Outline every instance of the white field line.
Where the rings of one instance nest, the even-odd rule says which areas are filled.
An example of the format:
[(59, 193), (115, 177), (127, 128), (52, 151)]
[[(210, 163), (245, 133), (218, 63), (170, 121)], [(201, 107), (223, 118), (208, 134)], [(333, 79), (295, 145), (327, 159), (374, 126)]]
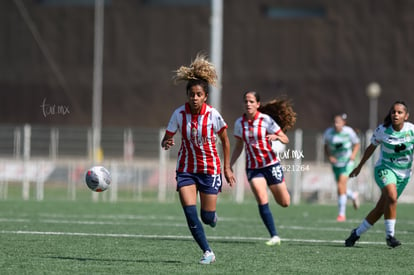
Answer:
[[(134, 225), (136, 220), (146, 220), (146, 226), (162, 226), (187, 227), (185, 221), (178, 223), (173, 223), (170, 221), (176, 221), (184, 218), (181, 216), (163, 216), (163, 217), (151, 215), (98, 215), (82, 215), (82, 218), (88, 219), (91, 218), (99, 218), (103, 220), (98, 221), (71, 219), (66, 215), (59, 215), (44, 213), (39, 213), (40, 219), (34, 219), (41, 223), (62, 224), (75, 224), (98, 225)], [(15, 234), (38, 235), (86, 236), (93, 237), (135, 238), (150, 239), (181, 239), (185, 240), (192, 239), (191, 235), (186, 236), (178, 235), (154, 235), (132, 234), (116, 234), (94, 233), (70, 232), (25, 231), (21, 230), (10, 231), (2, 230), (0, 234)], [(344, 228), (329, 226), (314, 227), (294, 226), (289, 226), (279, 225), (278, 229), (305, 231), (337, 231), (349, 233), (353, 227), (348, 228)], [(208, 238), (214, 240), (252, 241), (264, 241), (269, 238), (257, 237), (208, 236)], [(305, 239), (296, 239), (282, 238), (282, 241), (289, 242), (322, 243), (334, 243), (343, 244), (345, 240), (327, 240)], [(0, 218), (0, 222), (5, 223), (27, 223), (34, 220), (25, 216), (22, 218)], [(244, 219), (232, 217), (220, 217), (220, 222), (236, 222)], [(384, 230), (376, 229), (371, 229), (369, 233), (384, 234)], [(360, 244), (382, 244), (386, 242), (369, 242), (359, 241)], [(398, 230), (397, 235), (412, 234), (412, 232)], [(331, 223), (331, 221), (319, 220), (315, 222), (324, 222)], [(410, 224), (413, 222), (405, 220), (401, 223), (406, 223)], [(167, 221), (165, 222), (159, 222), (160, 219)], [(256, 225), (262, 226), (259, 221)], [(355, 221), (354, 226), (359, 222)], [(67, 219), (59, 219), (64, 217)], [(410, 244), (404, 242), (405, 245)], [(78, 217), (74, 215), (73, 218)]]
[[(48, 224), (72, 224), (95, 225), (134, 225), (138, 224), (128, 218), (127, 221), (118, 220), (114, 221), (102, 221), (80, 220), (49, 219), (40, 219), (36, 221)], [(346, 232), (348, 233), (356, 226), (347, 228), (333, 227), (329, 227), (321, 226), (323, 227), (295, 226), (288, 226), (280, 225), (276, 227), (279, 229), (294, 230), (303, 231), (338, 232)], [(158, 226), (181, 227), (188, 227), (184, 220), (180, 223), (162, 222), (153, 222), (156, 220), (151, 216), (148, 221), (144, 224), (140, 224), (140, 226)], [(24, 223), (33, 222), (29, 219), (15, 218), (0, 218), (0, 222), (7, 223)], [(384, 230), (380, 229), (372, 229), (368, 232), (376, 234), (384, 234)], [(405, 231), (399, 230), (396, 232), (400, 235), (412, 234), (412, 231)], [(259, 226), (263, 226), (259, 221), (256, 225)], [(220, 222), (224, 221), (220, 217)], [(178, 217), (175, 219), (179, 219)]]
[[(147, 220), (155, 220), (174, 221), (181, 220), (185, 221), (184, 216), (168, 216), (146, 215), (116, 214), (118, 215), (104, 214), (99, 215), (87, 214), (78, 215), (62, 214), (38, 213), (37, 215), (44, 220), (50, 220), (50, 222), (57, 219), (57, 221), (69, 218), (69, 224), (72, 218), (76, 219), (95, 219), (106, 220), (110, 221), (106, 224), (111, 224), (111, 221), (115, 221), (124, 224), (125, 221)], [(219, 216), (219, 222), (251, 222), (251, 219), (244, 218), (240, 217), (225, 217)], [(323, 220), (319, 219), (314, 221), (317, 224), (325, 223), (330, 224), (339, 224), (335, 219), (329, 220), (325, 219)], [(414, 225), (414, 220), (398, 219), (396, 224), (403, 224)], [(347, 219), (347, 223), (352, 224), (354, 227), (360, 224), (363, 220), (351, 219)], [(23, 216), (20, 220), (24, 220), (28, 219), (27, 215), (23, 215)], [(7, 218), (1, 218), (0, 216), (0, 221), (6, 221)], [(379, 224), (383, 224), (382, 219), (376, 223)], [(310, 227), (304, 227), (300, 230), (306, 230)], [(332, 228), (327, 227), (323, 227), (329, 230)], [(316, 230), (321, 230), (320, 226)], [(314, 230), (316, 228), (310, 228), (310, 230)], [(19, 218), (14, 219), (19, 220)], [(258, 220), (259, 224), (261, 222)]]
[[(15, 231), (9, 230), (1, 230), (0, 234), (12, 234), (35, 235), (58, 236), (69, 236), (92, 237), (100, 237), (123, 238), (129, 238), (152, 239), (164, 239), (185, 240), (189, 240), (193, 238), (191, 236), (175, 235), (161, 235), (129, 234), (98, 233), (67, 232), (38, 231), (27, 231), (19, 230)], [(221, 240), (244, 241), (265, 241), (269, 238), (258, 237), (226, 236), (209, 236), (208, 238), (212, 240)], [(343, 244), (345, 240), (326, 240), (304, 239), (298, 239), (282, 238), (282, 242), (293, 242), (316, 243), (332, 243)], [(385, 244), (385, 242), (364, 242), (362, 241), (358, 244)], [(404, 243), (404, 245), (410, 245), (410, 243)]]

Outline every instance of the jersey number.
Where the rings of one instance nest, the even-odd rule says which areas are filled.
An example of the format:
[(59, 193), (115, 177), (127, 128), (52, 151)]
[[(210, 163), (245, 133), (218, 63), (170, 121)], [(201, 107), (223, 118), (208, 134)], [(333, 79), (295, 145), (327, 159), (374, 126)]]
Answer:
[(220, 175), (213, 175), (212, 178), (213, 176), (212, 187), (215, 188), (217, 190), (219, 189), (222, 184)]
[(276, 165), (278, 166), (273, 166), (272, 169), (272, 173), (273, 177), (274, 177), (279, 181), (281, 181), (283, 176), (282, 171), (282, 169), (280, 165)]

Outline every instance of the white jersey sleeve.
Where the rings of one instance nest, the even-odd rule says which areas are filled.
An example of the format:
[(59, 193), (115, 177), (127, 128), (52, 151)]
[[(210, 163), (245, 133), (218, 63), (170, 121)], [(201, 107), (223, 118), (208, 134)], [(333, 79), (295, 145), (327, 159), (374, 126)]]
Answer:
[(166, 131), (171, 134), (175, 134), (179, 128), (182, 123), (182, 114), (181, 114), (185, 109), (183, 105), (175, 110), (171, 116), (171, 117), (167, 126)]

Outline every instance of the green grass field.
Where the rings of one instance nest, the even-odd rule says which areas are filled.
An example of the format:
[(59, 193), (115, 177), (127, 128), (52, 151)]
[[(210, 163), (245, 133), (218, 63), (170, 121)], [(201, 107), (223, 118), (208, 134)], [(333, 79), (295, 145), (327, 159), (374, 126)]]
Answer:
[(343, 223), (336, 223), (336, 205), (298, 205), (283, 209), (272, 202), (271, 206), (283, 244), (277, 247), (268, 247), (263, 243), (269, 238), (258, 214), (257, 207), (253, 201), (237, 204), (224, 199), (218, 202), (219, 223), (216, 228), (205, 227), (205, 231), (217, 258), (216, 263), (206, 266), (198, 264), (201, 252), (190, 235), (179, 203), (133, 202), (111, 203), (107, 202), (48, 200), (42, 202), (13, 199), (0, 202), (0, 274), (255, 274), (413, 274), (414, 246), (414, 219), (412, 215), (412, 205), (400, 204), (398, 208), (397, 236), (404, 245), (395, 249), (390, 249), (385, 245), (384, 228), (382, 220), (363, 236), (355, 248), (344, 248), (343, 241), (374, 205), (365, 203), (358, 211), (348, 208), (348, 220)]

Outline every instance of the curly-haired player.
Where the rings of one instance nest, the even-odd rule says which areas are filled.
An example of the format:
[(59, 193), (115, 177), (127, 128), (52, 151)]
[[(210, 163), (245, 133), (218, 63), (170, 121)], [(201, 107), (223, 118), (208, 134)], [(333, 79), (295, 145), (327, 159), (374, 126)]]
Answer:
[(195, 240), (204, 253), (199, 263), (204, 264), (209, 264), (215, 261), (216, 257), (209, 245), (201, 222), (198, 217), (196, 204), (198, 191), (200, 198), (201, 208), (200, 212), (201, 220), (212, 227), (216, 226), (217, 220), (216, 209), (217, 197), (222, 187), (221, 164), (216, 146), (217, 136), (221, 141), (224, 158), (224, 176), (231, 186), (235, 181), (230, 165), (230, 145), (227, 133), (227, 125), (218, 111), (206, 103), (209, 91), (209, 85), (215, 85), (217, 77), (215, 69), (205, 56), (199, 54), (189, 67), (183, 66), (178, 69), (174, 78), (175, 81), (186, 81), (187, 102), (175, 110), (170, 119), (161, 146), (167, 150), (174, 145), (173, 137), (177, 131), (181, 131), (181, 146), (179, 151), (176, 170), (177, 188), (188, 226)]
[(284, 144), (286, 144), (290, 141), (284, 132), (294, 126), (296, 119), (296, 114), (293, 110), (290, 100), (283, 98), (273, 100), (261, 106), (259, 93), (253, 91), (249, 91), (244, 94), (245, 113), (241, 117), (236, 120), (234, 128), (234, 135), (236, 139), (236, 144), (232, 154), (230, 165), (233, 166), (244, 148), (246, 153), (246, 172), (249, 183), (257, 201), (260, 215), (271, 237), (266, 243), (269, 246), (276, 245), (280, 245), (280, 238), (276, 229), (268, 201), (267, 186), (270, 189), (276, 202), (283, 207), (288, 207), (290, 203), (290, 196), (287, 189), (281, 165), (276, 154), (272, 149), (272, 141), (278, 140)]

